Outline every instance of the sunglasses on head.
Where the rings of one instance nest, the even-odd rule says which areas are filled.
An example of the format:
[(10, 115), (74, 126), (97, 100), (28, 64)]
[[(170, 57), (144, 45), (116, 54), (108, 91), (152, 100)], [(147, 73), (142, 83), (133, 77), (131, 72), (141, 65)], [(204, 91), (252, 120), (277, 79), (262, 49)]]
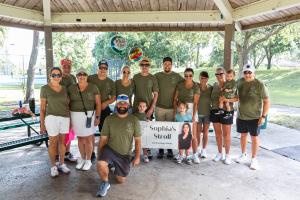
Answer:
[(130, 72), (129, 71), (125, 72), (127, 71), (123, 71), (123, 74), (130, 74)]
[(215, 73), (215, 76), (220, 76), (224, 75), (224, 73)]
[(140, 67), (149, 67), (151, 65), (149, 64), (140, 64)]
[(117, 100), (124, 100), (126, 101), (130, 98), (128, 96), (119, 96), (118, 95)]
[(109, 68), (105, 67), (99, 67), (100, 70), (107, 70)]
[(63, 76), (60, 74), (56, 74), (55, 73), (51, 74), (51, 77), (54, 78), (61, 78)]
[(87, 74), (85, 73), (78, 73), (77, 76), (87, 76)]
[(189, 74), (183, 76), (186, 78), (190, 77), (194, 77), (193, 76), (192, 74), (187, 75)]
[(244, 75), (248, 74), (252, 74), (252, 72), (250, 71), (244, 71), (243, 73)]

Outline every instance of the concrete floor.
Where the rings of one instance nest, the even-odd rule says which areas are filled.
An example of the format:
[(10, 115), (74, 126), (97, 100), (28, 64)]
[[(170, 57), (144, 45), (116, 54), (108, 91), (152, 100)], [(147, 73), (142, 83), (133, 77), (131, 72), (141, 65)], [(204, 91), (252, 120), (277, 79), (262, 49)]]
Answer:
[[(258, 157), (260, 163), (261, 169), (257, 171), (250, 170), (248, 164), (240, 164), (234, 163), (228, 166), (220, 162), (216, 163), (211, 160), (216, 152), (215, 139), (211, 135), (208, 150), (209, 158), (203, 161), (198, 165), (194, 164), (190, 166), (183, 164), (179, 165), (168, 159), (159, 160), (155, 159), (147, 165), (143, 163), (138, 167), (132, 169), (126, 183), (122, 185), (118, 185), (111, 177), (111, 188), (108, 194), (104, 199), (127, 199), (140, 200), (180, 199), (209, 200), (235, 199), (252, 200), (257, 199), (276, 200), (274, 199), (295, 200), (300, 198), (300, 163), (294, 160), (285, 157), (266, 149), (261, 148)], [(53, 180), (50, 176), (49, 162), (45, 145), (39, 147), (33, 146), (24, 147), (0, 153), (0, 200), (12, 200), (23, 199), (38, 200), (43, 199), (48, 200), (77, 200), (96, 199), (95, 196), (100, 181), (95, 169), (95, 164), (89, 172), (77, 171), (74, 164), (67, 165), (71, 168), (71, 174), (67, 175), (61, 175)], [(232, 158), (237, 157), (240, 152), (238, 138), (232, 138)], [(77, 152), (75, 142), (72, 151)]]

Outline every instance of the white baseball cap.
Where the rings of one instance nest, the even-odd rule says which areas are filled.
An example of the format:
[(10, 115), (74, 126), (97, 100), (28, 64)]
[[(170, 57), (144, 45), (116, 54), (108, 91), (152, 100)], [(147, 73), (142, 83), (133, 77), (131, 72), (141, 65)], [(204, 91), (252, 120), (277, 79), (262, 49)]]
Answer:
[(120, 103), (125, 103), (129, 104), (129, 97), (128, 96), (124, 94), (121, 94), (117, 96), (116, 104), (117, 102), (117, 104)]
[(255, 71), (255, 67), (254, 66), (249, 64), (245, 64), (243, 67), (243, 72), (248, 71), (252, 72), (253, 74)]

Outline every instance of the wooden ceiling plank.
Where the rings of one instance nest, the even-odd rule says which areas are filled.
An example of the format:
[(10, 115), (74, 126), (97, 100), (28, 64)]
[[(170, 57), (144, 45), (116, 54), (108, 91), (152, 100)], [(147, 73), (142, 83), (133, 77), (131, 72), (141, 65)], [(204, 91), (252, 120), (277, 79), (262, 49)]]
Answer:
[(98, 5), (97, 2), (97, 0), (88, 0), (88, 3), (92, 9), (93, 12), (101, 12), (102, 11)]
[(168, 1), (164, 0), (159, 0), (159, 11), (168, 11), (169, 7), (168, 5)]
[(20, 0), (16, 1), (16, 3), (14, 5), (14, 6), (26, 8), (25, 5), (31, 0)]
[(50, 6), (51, 4), (51, 11), (54, 12), (62, 12), (61, 8), (57, 3), (55, 0), (52, 0)]
[(103, 0), (105, 4), (108, 9), (106, 12), (117, 12), (117, 8), (116, 8), (114, 3), (110, 0)]
[(168, 0), (168, 3), (169, 9), (167, 10), (172, 11), (177, 11), (178, 0)]
[(177, 9), (179, 11), (186, 11), (187, 9), (187, 0), (178, 0)]
[(124, 9), (125, 13), (126, 11), (129, 12), (134, 11), (131, 1), (125, 0), (121, 0), (123, 4)]
[(141, 0), (130, 0), (132, 4), (132, 6), (135, 12), (136, 11), (142, 11), (142, 7), (140, 1)]
[(113, 2), (117, 11), (120, 12), (124, 12), (125, 11), (122, 1), (118, 0), (113, 0)]
[(160, 9), (160, 7), (159, 0), (150, 0), (150, 3), (151, 11), (159, 11)]
[[(77, 0), (78, 7), (79, 5), (83, 11), (86, 12), (90, 12), (92, 10), (89, 5), (86, 1), (87, 0)], [(73, 0), (74, 2), (76, 1), (74, 0)]]
[(215, 5), (213, 0), (207, 0), (205, 6), (205, 10), (213, 10), (214, 6)]
[(149, 0), (140, 0), (140, 1), (142, 8), (143, 11), (151, 11), (151, 7), (150, 2)]
[(206, 0), (197, 0), (196, 6), (196, 10), (204, 10), (205, 8)]
[(41, 0), (30, 0), (26, 3), (25, 7), (29, 9), (33, 9), (42, 11), (42, 7), (39, 7), (38, 4), (40, 1)]
[(188, 0), (187, 3), (187, 10), (191, 10), (192, 11), (196, 10), (197, 2), (197, 0)]

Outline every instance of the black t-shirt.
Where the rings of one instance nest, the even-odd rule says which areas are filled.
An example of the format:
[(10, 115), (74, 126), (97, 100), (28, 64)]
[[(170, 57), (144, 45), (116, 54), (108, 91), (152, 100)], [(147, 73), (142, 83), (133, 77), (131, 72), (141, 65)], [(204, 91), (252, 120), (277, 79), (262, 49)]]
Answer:
[(192, 134), (188, 134), (188, 135), (184, 140), (183, 138), (184, 134), (180, 134), (179, 133), (178, 138), (179, 149), (184, 149), (186, 150), (190, 148), (191, 146)]

